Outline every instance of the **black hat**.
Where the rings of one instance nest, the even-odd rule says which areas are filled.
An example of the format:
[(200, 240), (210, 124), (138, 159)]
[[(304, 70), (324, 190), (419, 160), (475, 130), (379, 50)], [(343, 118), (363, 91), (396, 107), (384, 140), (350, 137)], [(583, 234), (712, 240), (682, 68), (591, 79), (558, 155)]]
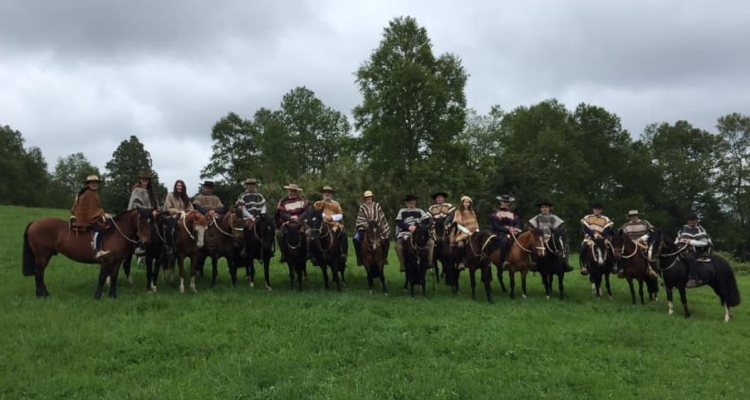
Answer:
[(595, 202), (591, 204), (591, 207), (592, 209), (595, 208), (603, 209), (604, 208), (601, 202)]
[(435, 200), (437, 196), (441, 195), (445, 198), (447, 198), (449, 194), (443, 191), (439, 191), (434, 193), (431, 196), (432, 199)]
[(403, 201), (408, 201), (417, 200), (418, 198), (418, 197), (412, 194), (407, 194)]
[(495, 198), (499, 201), (504, 202), (512, 202), (516, 200), (511, 196), (506, 194), (504, 195), (498, 196)]
[(537, 203), (536, 206), (537, 207), (547, 206), (552, 207), (553, 205), (553, 203), (548, 200), (545, 199)]
[(215, 185), (216, 184), (212, 181), (207, 181), (209, 180), (205, 181), (204, 181), (202, 185), (205, 187), (214, 187)]
[(696, 213), (692, 212), (686, 215), (686, 220), (689, 221), (694, 220), (698, 220), (698, 217)]

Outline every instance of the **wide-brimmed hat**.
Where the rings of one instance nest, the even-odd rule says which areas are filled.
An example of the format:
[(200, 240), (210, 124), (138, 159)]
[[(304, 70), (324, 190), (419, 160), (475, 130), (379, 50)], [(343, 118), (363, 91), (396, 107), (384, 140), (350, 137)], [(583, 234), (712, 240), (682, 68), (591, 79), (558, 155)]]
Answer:
[(370, 190), (366, 190), (363, 194), (363, 198), (372, 197), (374, 196), (372, 191)]
[(413, 201), (418, 199), (418, 197), (412, 194), (407, 194), (403, 200), (404, 201)]
[(257, 184), (257, 180), (254, 178), (247, 178), (243, 183), (243, 185), (252, 184)]
[(445, 199), (446, 198), (448, 197), (448, 193), (444, 191), (440, 191), (433, 193), (431, 196), (431, 197), (434, 201), (437, 197), (438, 196), (442, 195)]
[(698, 220), (699, 219), (697, 214), (694, 212), (690, 212), (692, 213), (688, 213), (685, 218), (686, 218), (687, 221), (696, 220)]
[(202, 183), (202, 186), (207, 187), (214, 187), (215, 185), (216, 184), (212, 181), (207, 180)]
[(85, 184), (91, 182), (101, 182), (98, 176), (96, 175), (88, 175), (84, 181), (81, 182)]
[(595, 208), (602, 209), (604, 208), (602, 204), (603, 203), (598, 202), (594, 202), (590, 205), (592, 209), (597, 209)]
[(290, 190), (303, 191), (303, 189), (299, 187), (296, 183), (291, 183), (282, 187), (285, 189)]
[(552, 207), (553, 205), (553, 203), (548, 200), (545, 199), (536, 203), (536, 207), (540, 207), (545, 206)]
[(150, 173), (146, 171), (140, 171), (139, 175), (139, 179), (152, 179), (152, 177)]
[(497, 200), (503, 202), (512, 202), (516, 200), (512, 197), (513, 196), (508, 195), (503, 195), (495, 197)]
[(328, 192), (334, 193), (334, 189), (331, 186), (327, 185), (326, 185), (321, 189), (321, 193)]
[(628, 217), (633, 216), (639, 216), (640, 214), (638, 210), (629, 210), (627, 215)]
[(473, 201), (470, 196), (465, 195), (460, 198), (460, 202), (462, 203), (466, 200), (469, 200), (470, 203), (473, 203)]

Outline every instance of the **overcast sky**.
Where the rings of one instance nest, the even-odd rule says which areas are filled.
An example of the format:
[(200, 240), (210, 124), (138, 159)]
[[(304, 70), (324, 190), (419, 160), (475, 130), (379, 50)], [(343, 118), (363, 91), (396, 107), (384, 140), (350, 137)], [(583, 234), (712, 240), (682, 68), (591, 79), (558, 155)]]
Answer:
[(361, 98), (354, 84), (353, 73), (378, 45), (384, 28), (392, 18), (409, 14), (428, 30), (436, 53), (458, 53), (470, 75), (466, 90), (469, 106), (485, 114), (494, 103), (507, 110), (554, 97), (573, 109), (580, 101), (601, 106), (620, 116), (626, 129), (638, 137), (647, 123), (684, 119), (702, 128), (713, 130), (717, 117), (732, 112), (750, 113), (750, 3), (746, 0), (686, 0), (623, 1), (579, 0), (490, 1), (388, 0), (187, 1), (3, 0), (0, 4), (0, 122), (22, 132), (29, 146), (40, 146), (51, 168), (59, 157), (81, 151), (102, 170), (119, 143), (135, 133), (152, 155), (155, 169), (170, 188), (176, 179), (185, 180), (191, 193), (198, 187), (200, 169), (207, 164), (211, 151), (210, 131), (213, 124), (231, 110), (249, 119), (259, 107), (277, 108), (282, 96), (296, 86), (308, 86), (324, 103), (348, 114)]

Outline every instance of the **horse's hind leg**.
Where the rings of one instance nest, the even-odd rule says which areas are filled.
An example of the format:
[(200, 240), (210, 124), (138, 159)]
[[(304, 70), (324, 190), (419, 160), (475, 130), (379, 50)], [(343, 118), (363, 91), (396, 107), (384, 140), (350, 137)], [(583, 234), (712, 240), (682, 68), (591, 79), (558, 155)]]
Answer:
[(212, 266), (212, 276), (211, 287), (215, 286), (217, 280), (218, 272), (218, 256), (213, 256), (212, 254), (211, 258)]
[(108, 294), (110, 298), (117, 298), (117, 289), (119, 273), (119, 264), (115, 265), (110, 265), (110, 286)]
[(196, 275), (198, 264), (197, 262), (198, 258), (196, 255), (192, 255), (190, 258), (191, 271), (190, 288), (194, 293), (197, 292), (196, 283)]
[(179, 289), (180, 293), (184, 293), (185, 292), (184, 279), (184, 257), (180, 256), (178, 256), (177, 262), (179, 269), (179, 276), (180, 280)]
[[(684, 317), (688, 319), (691, 315), (691, 314), (688, 307), (686, 294), (686, 290), (684, 286), (678, 288), (679, 296), (680, 296), (680, 300), (682, 304), (684, 312)], [(727, 311), (731, 317), (731, 313), (727, 310)]]
[(36, 291), (36, 295), (39, 297), (48, 297), (50, 294), (48, 290), (44, 281), (44, 277), (45, 269), (49, 261), (49, 257), (42, 258), (37, 256), (34, 268), (34, 272)]
[(266, 256), (264, 256), (262, 261), (264, 266), (264, 274), (265, 288), (269, 291), (273, 290), (272, 289), (270, 282), (269, 266), (270, 262), (270, 255)]
[(97, 287), (94, 294), (94, 298), (98, 300), (101, 299), (104, 285), (108, 276), (109, 276), (110, 270), (105, 264), (100, 264), (100, 272)]
[(515, 299), (515, 289), (516, 285), (515, 276), (515, 271), (511, 269), (509, 269), (509, 274), (508, 272), (510, 283), (510, 297), (511, 299)]
[(497, 277), (499, 281), (499, 285), (503, 293), (507, 293), (507, 291), (503, 278), (503, 271), (502, 266), (497, 266)]
[(471, 296), (472, 300), (476, 300), (475, 299), (476, 277), (475, 276), (476, 269), (472, 268), (471, 268), (469, 273), (470, 273), (471, 294)]
[(383, 266), (380, 266), (379, 269), (379, 277), (381, 282), (383, 293), (384, 295), (388, 295), (385, 279), (384, 270)]
[(629, 288), (631, 295), (632, 305), (634, 305), (636, 304), (636, 300), (635, 291), (632, 279), (634, 279), (630, 277), (627, 277), (627, 281), (629, 286)]
[(375, 267), (373, 266), (366, 265), (365, 268), (367, 276), (368, 285), (368, 289), (370, 293), (371, 295), (373, 291), (373, 274), (370, 270)]
[(642, 306), (643, 305), (645, 304), (644, 298), (643, 283), (643, 282), (644, 281), (640, 280), (638, 282), (638, 291)]
[[(605, 270), (604, 277), (606, 290), (609, 298), (612, 299), (612, 295), (610, 283), (610, 273), (608, 269), (606, 272)], [(611, 271), (611, 267), (606, 267), (609, 268)]]
[(482, 279), (485, 289), (488, 303), (493, 303), (491, 291), (492, 265), (488, 265), (482, 269)]
[(563, 300), (565, 297), (564, 288), (564, 284), (563, 279), (564, 281), (564, 274), (562, 273), (561, 272), (558, 276), (558, 282), (559, 296), (560, 300)]

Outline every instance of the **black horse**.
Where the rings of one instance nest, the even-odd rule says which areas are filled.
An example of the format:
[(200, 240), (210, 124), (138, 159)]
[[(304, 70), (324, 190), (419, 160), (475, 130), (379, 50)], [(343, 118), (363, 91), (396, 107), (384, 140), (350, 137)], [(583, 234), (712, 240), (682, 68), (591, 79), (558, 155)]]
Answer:
[[(160, 269), (165, 260), (166, 228), (166, 214), (158, 214), (154, 217), (151, 229), (151, 240), (145, 244), (141, 244), (142, 249), (144, 250), (143, 259), (146, 269), (146, 290), (156, 292), (157, 290), (157, 280)], [(122, 265), (126, 277), (131, 284), (133, 283), (131, 275), (132, 261), (134, 253), (130, 252), (126, 257)], [(149, 210), (144, 211), (149, 213)]]
[(286, 233), (279, 245), (284, 247), (288, 256), (286, 261), (289, 269), (290, 284), (292, 288), (295, 286), (295, 275), (297, 280), (297, 289), (302, 292), (302, 279), (305, 272), (307, 260), (306, 255), (306, 240), (305, 235), (302, 229), (303, 227), (302, 222), (297, 220), (293, 220), (286, 223)]
[(565, 296), (564, 291), (564, 277), (566, 264), (564, 259), (567, 257), (566, 250), (562, 241), (562, 237), (558, 234), (553, 232), (547, 237), (542, 236), (541, 232), (535, 232), (536, 235), (541, 238), (544, 247), (537, 259), (537, 271), (540, 273), (546, 296), (549, 300), (551, 294), (555, 276), (559, 277), (558, 278), (559, 299), (563, 300)]
[[(672, 290), (676, 288), (680, 296), (680, 300), (683, 306), (685, 319), (691, 315), (687, 305), (686, 292), (686, 284), (689, 279), (689, 271), (684, 256), (687, 246), (675, 244), (670, 238), (659, 231), (651, 233), (648, 242), (648, 254), (651, 259), (659, 258), (659, 271), (662, 277), (667, 294), (668, 306), (670, 315), (674, 313)], [(725, 310), (725, 322), (729, 321), (732, 317), (731, 307), (739, 306), (741, 300), (739, 291), (734, 273), (727, 261), (715, 254), (709, 258), (696, 260), (697, 266), (696, 276), (706, 285), (710, 286), (719, 298), (721, 304)]]
[(250, 287), (254, 287), (255, 273), (256, 273), (254, 261), (256, 260), (263, 264), (265, 287), (268, 291), (272, 290), (270, 283), (270, 274), (269, 269), (270, 261), (274, 254), (275, 250), (275, 224), (273, 220), (265, 215), (260, 215), (253, 221), (246, 225), (244, 229), (244, 252), (240, 260), (245, 264)]
[(441, 277), (446, 278), (446, 285), (451, 286), (451, 283), (447, 281), (449, 272), (447, 271), (447, 267), (453, 263), (450, 248), (450, 236), (445, 224), (447, 217), (440, 217), (435, 219), (432, 229), (434, 243), (433, 266), (435, 270), (436, 281), (439, 282)]
[(324, 220), (322, 210), (314, 210), (310, 212), (309, 220), (311, 253), (313, 258), (313, 264), (319, 266), (322, 271), (326, 290), (329, 289), (329, 283), (328, 268), (330, 268), (337, 290), (341, 290), (340, 272), (342, 262), (341, 257), (342, 251), (338, 235), (328, 223)]
[(426, 285), (425, 281), (426, 271), (428, 267), (427, 256), (427, 244), (430, 239), (429, 224), (418, 224), (416, 230), (403, 241), (403, 253), (405, 268), (405, 283), (404, 288), (409, 287), (411, 296), (414, 297), (414, 286), (418, 285), (422, 287), (422, 294), (426, 297)]
[(610, 243), (602, 236), (592, 239), (593, 245), (589, 246), (587, 253), (583, 258), (585, 265), (589, 272), (589, 281), (591, 284), (592, 295), (601, 296), (601, 292), (602, 280), (604, 279), (608, 297), (612, 298), (610, 282), (610, 276), (614, 263), (614, 258)]

